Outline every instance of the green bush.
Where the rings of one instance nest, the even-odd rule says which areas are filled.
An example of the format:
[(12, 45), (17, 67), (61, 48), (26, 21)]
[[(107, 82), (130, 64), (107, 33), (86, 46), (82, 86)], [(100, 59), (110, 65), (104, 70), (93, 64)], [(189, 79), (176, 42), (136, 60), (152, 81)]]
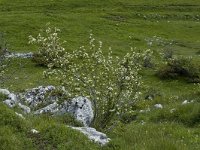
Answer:
[(189, 82), (196, 83), (200, 81), (199, 67), (193, 63), (192, 64), (192, 60), (188, 58), (186, 58), (180, 57), (182, 58), (178, 58), (168, 59), (166, 65), (162, 66), (157, 72), (156, 74), (159, 78), (164, 79), (177, 79), (181, 77), (185, 79), (185, 80)]

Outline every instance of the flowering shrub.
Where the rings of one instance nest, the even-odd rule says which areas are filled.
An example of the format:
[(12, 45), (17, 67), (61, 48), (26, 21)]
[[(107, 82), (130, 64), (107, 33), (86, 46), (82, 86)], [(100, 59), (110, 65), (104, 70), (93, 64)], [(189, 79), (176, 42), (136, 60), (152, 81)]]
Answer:
[[(139, 99), (141, 94), (142, 81), (139, 72), (142, 68), (145, 59), (147, 54), (150, 55), (149, 50), (142, 53), (136, 52), (132, 49), (130, 53), (128, 53), (122, 58), (112, 56), (112, 51), (110, 47), (107, 55), (104, 55), (102, 49), (102, 43), (100, 40), (97, 47), (97, 42), (91, 34), (88, 48), (82, 46), (77, 50), (70, 53), (66, 52), (62, 55), (57, 54), (54, 58), (48, 65), (48, 70), (44, 72), (44, 75), (53, 79), (59, 80), (62, 86), (64, 86), (67, 91), (67, 97), (72, 98), (78, 96), (83, 96), (87, 97), (92, 100), (94, 109), (94, 113), (93, 126), (103, 128), (110, 121), (112, 117), (116, 115), (120, 116), (125, 113), (132, 113), (132, 108)], [(49, 46), (45, 47), (47, 43), (45, 39), (39, 36), (40, 42), (42, 46), (45, 55), (47, 60), (49, 60), (48, 56), (51, 56), (52, 50)], [(55, 68), (56, 65), (59, 64), (59, 68)], [(51, 33), (50, 36), (51, 36), (55, 33)]]
[(60, 31), (61, 30), (55, 27), (55, 28), (48, 27), (43, 34), (44, 35), (39, 34), (35, 39), (34, 37), (30, 35), (29, 38), (29, 43), (32, 44), (36, 44), (38, 48), (38, 52), (33, 54), (33, 61), (34, 61), (39, 65), (45, 66), (49, 65), (53, 65), (55, 67), (59, 67), (62, 61), (60, 58), (64, 53), (65, 52), (65, 48), (61, 47), (64, 42), (60, 42), (60, 37), (59, 39), (58, 34)]

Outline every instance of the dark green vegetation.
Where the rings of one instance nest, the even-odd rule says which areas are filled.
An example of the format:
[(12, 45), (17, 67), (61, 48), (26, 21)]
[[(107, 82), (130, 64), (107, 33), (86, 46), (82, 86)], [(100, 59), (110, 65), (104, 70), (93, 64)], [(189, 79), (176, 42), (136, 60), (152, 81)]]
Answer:
[[(34, 46), (28, 44), (28, 36), (32, 35), (36, 36), (49, 21), (52, 25), (61, 28), (61, 35), (62, 39), (67, 41), (64, 46), (69, 52), (87, 43), (90, 31), (101, 41), (107, 49), (110, 45), (115, 55), (121, 56), (130, 51), (131, 46), (140, 49), (152, 48), (157, 56), (161, 52), (172, 51), (175, 56), (189, 56), (193, 57), (192, 63), (195, 69), (183, 63), (182, 68), (187, 68), (192, 75), (198, 73), (199, 64), (200, 38), (200, 0), (138, 0), (133, 1), (127, 0), (75, 0), (12, 0), (0, 0), (0, 32), (4, 33), (10, 51), (21, 52), (28, 52), (36, 50)], [(188, 77), (177, 76), (177, 72), (175, 72), (175, 78), (162, 80), (155, 75), (157, 67), (164, 67), (159, 63), (164, 60), (155, 60), (155, 68), (142, 71), (144, 82), (149, 87), (143, 99), (138, 103), (134, 116), (123, 116), (121, 123), (113, 123), (111, 126), (104, 130), (112, 140), (104, 149), (128, 150), (137, 149), (171, 149), (200, 149), (200, 87), (192, 83), (188, 83)], [(0, 102), (0, 149), (40, 149), (46, 147), (46, 149), (102, 149), (90, 142), (83, 136), (77, 132), (67, 129), (66, 124), (78, 125), (73, 120), (67, 117), (61, 118), (52, 118), (48, 116), (34, 117), (29, 116), (30, 119), (24, 120), (18, 118), (14, 113), (14, 111), (7, 108)], [(42, 74), (45, 68), (38, 66), (30, 60), (22, 59), (12, 59), (9, 65), (4, 82), (0, 87), (5, 87), (16, 92), (39, 85), (57, 84), (42, 78)], [(37, 136), (30, 133), (31, 128), (35, 128), (42, 132)], [(160, 110), (152, 106), (158, 103), (162, 104), (164, 108)], [(139, 109), (146, 110), (149, 108), (152, 110), (145, 113), (139, 113)], [(193, 101), (193, 103), (181, 105), (184, 100)], [(151, 95), (153, 100), (144, 99), (147, 95)], [(171, 57), (169, 52), (167, 57)]]

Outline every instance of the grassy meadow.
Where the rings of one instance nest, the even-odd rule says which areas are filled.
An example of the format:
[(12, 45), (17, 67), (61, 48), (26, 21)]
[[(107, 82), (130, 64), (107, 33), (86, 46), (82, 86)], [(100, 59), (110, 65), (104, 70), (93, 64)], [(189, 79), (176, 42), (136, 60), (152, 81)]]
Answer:
[[(4, 40), (7, 42), (9, 51), (14, 52), (37, 52), (36, 46), (28, 44), (28, 35), (36, 36), (48, 23), (61, 29), (60, 38), (67, 41), (64, 46), (68, 52), (76, 49), (83, 45), (87, 45), (89, 41), (89, 34), (93, 33), (96, 39), (102, 41), (105, 52), (112, 46), (113, 54), (122, 58), (129, 51), (131, 47), (141, 50), (152, 49), (157, 56), (165, 50), (169, 50), (173, 52), (174, 56), (180, 57), (192, 57), (192, 61), (196, 68), (200, 68), (199, 64), (200, 60), (200, 0), (33, 0), (0, 0), (0, 34), (4, 34)], [(14, 113), (15, 110), (11, 110), (0, 102), (0, 147), (3, 150), (38, 149), (89, 150), (101, 149), (104, 150), (166, 150), (196, 150), (200, 149), (200, 86), (196, 84), (187, 82), (183, 78), (162, 80), (155, 75), (157, 70), (161, 65), (162, 60), (155, 58), (155, 68), (147, 68), (141, 72), (143, 78), (143, 82), (148, 86), (148, 90), (143, 91), (145, 96), (137, 105), (134, 116), (126, 116), (120, 121), (116, 121), (103, 131), (111, 138), (111, 142), (107, 146), (101, 147), (91, 142), (81, 134), (66, 127), (66, 124), (74, 125), (78, 126), (78, 123), (68, 116), (59, 118), (48, 116), (34, 117), (36, 116), (27, 116), (27, 120), (19, 119)], [(1, 82), (0, 88), (6, 88), (14, 92), (20, 92), (28, 88), (32, 88), (41, 85), (56, 85), (59, 83), (43, 78), (43, 71), (47, 68), (36, 65), (31, 59), (24, 59), (17, 58), (9, 60), (5, 78)], [(28, 131), (33, 127), (41, 131), (37, 138)], [(157, 109), (153, 106), (158, 103), (163, 105), (163, 109)], [(144, 99), (147, 94), (154, 96), (152, 100)], [(184, 100), (192, 101), (190, 104), (182, 105)], [(5, 98), (0, 95), (0, 101), (1, 101)], [(150, 110), (143, 113), (139, 110)], [(149, 43), (153, 40), (153, 44)]]

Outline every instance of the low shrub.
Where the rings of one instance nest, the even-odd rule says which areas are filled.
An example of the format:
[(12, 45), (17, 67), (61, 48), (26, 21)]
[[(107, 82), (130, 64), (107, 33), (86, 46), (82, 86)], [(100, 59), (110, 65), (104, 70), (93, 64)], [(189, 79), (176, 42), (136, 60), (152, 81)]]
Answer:
[(157, 72), (156, 74), (159, 78), (164, 79), (177, 79), (181, 77), (183, 77), (186, 81), (194, 83), (196, 83), (200, 82), (199, 69), (199, 67), (193, 63), (192, 64), (192, 60), (188, 58), (186, 58), (180, 57), (182, 58), (178, 58), (168, 59), (167, 63), (161, 67), (160, 68)]

